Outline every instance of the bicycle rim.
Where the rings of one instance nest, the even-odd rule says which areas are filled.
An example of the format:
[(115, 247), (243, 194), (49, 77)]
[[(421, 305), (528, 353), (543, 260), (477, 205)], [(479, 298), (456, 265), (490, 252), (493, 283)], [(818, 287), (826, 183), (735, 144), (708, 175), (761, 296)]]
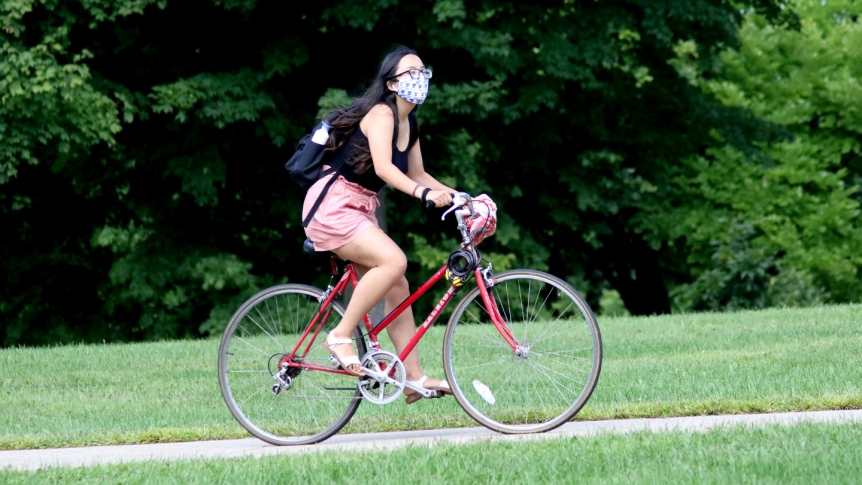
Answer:
[[(291, 387), (275, 393), (273, 389), (279, 361), (291, 352), (317, 312), (322, 291), (311, 286), (291, 284), (269, 288), (253, 296), (237, 310), (226, 329), (220, 345), (218, 364), (221, 391), (230, 411), (241, 425), (256, 437), (274, 445), (296, 445), (320, 442), (335, 434), (350, 420), (361, 401), (356, 378), (322, 371), (302, 370), (292, 377)], [(333, 367), (329, 354), (320, 346), (330, 329), (339, 322), (344, 311), (340, 304), (332, 302), (332, 314), (302, 359), (304, 363)], [(365, 343), (357, 329), (354, 342), (357, 355), (365, 354)], [(313, 329), (296, 354), (302, 355), (313, 336)]]
[(497, 310), (523, 349), (518, 356), (495, 326), (477, 287), (467, 294), (454, 311), (444, 336), (444, 369), (457, 401), (467, 413), (482, 425), (501, 433), (533, 433), (551, 430), (573, 418), (589, 399), (600, 374), (602, 355), (601, 336), (594, 314), (585, 300), (567, 283), (547, 273), (529, 270), (513, 270), (495, 275), (496, 285), (488, 289), (496, 302)]

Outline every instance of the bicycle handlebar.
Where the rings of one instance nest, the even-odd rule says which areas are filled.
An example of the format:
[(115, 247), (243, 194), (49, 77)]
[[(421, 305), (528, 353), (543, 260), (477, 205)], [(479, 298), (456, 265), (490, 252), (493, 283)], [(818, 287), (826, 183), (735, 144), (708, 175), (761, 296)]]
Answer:
[[(466, 197), (466, 198), (471, 204), (471, 200), (470, 195), (464, 192), (458, 192), (456, 193), (452, 193), (449, 195), (453, 198), (453, 204), (457, 196), (460, 195)], [(425, 202), (425, 207), (431, 209), (429, 208), (433, 208), (436, 206), (433, 201), (427, 200)]]
[[(474, 218), (478, 216), (474, 210), (472, 202), (472, 198), (467, 192), (459, 192), (451, 194), (453, 200), (450, 208), (443, 213), (440, 220), (445, 220), (446, 216), (450, 213), (454, 211), (458, 222), (458, 228), (462, 235), (464, 244), (470, 244), (472, 239), (465, 223), (465, 218)], [(427, 200), (425, 203), (426, 208), (436, 207), (433, 201)], [(462, 208), (466, 210), (458, 210)]]
[[(452, 207), (445, 212), (441, 218), (442, 221), (447, 214), (460, 207), (466, 207), (469, 211), (470, 218), (474, 217), (475, 213), (472, 204), (472, 198), (467, 192), (457, 192), (450, 194), (453, 200), (452, 201)], [(435, 207), (434, 201), (429, 200), (425, 200), (425, 207), (430, 209)]]
[(448, 213), (460, 207), (466, 207), (469, 211), (469, 217), (473, 219), (476, 215), (474, 210), (471, 197), (468, 193), (464, 192), (458, 192), (452, 195), (453, 200), (452, 203), (452, 207), (444, 213), (442, 220)]

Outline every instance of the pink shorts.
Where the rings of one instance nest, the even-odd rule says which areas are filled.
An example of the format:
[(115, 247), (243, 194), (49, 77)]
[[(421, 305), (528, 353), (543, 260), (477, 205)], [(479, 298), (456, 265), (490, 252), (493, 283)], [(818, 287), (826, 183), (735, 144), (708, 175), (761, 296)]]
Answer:
[[(370, 227), (379, 227), (375, 212), (379, 204), (377, 194), (357, 184), (348, 181), (340, 176), (329, 189), (305, 231), (306, 235), (313, 243), (315, 250), (322, 251), (337, 249), (349, 243)], [(333, 174), (322, 178), (309, 188), (304, 201), (302, 217), (303, 221), (319, 196), (321, 191)]]

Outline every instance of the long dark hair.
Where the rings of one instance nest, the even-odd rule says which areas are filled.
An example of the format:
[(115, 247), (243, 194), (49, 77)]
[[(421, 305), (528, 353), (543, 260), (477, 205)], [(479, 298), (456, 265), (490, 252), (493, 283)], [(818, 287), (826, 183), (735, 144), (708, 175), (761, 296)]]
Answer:
[[(376, 76), (362, 96), (355, 99), (349, 107), (331, 112), (326, 118), (328, 123), (333, 127), (330, 132), (329, 150), (333, 151), (341, 147), (359, 128), (359, 123), (368, 112), (375, 106), (382, 103), (388, 106), (392, 111), (395, 122), (393, 141), (397, 140), (399, 132), (399, 121), (397, 116), (396, 93), (388, 89), (387, 84), (397, 74), (396, 70), (401, 59), (407, 55), (418, 55), (416, 51), (405, 46), (398, 45), (387, 54), (381, 63)], [(350, 154), (348, 162), (353, 167), (356, 173), (364, 173), (373, 165), (367, 139), (362, 138), (356, 143), (354, 152)]]

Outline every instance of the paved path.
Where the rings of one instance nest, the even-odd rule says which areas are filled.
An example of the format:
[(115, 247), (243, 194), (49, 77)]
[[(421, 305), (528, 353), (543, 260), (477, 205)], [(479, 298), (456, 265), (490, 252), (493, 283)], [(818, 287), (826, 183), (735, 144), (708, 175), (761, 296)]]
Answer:
[(587, 436), (599, 434), (621, 434), (644, 430), (659, 432), (676, 430), (703, 431), (713, 428), (739, 425), (758, 426), (769, 424), (793, 425), (802, 422), (862, 422), (862, 410), (788, 413), (683, 417), (679, 418), (613, 420), (569, 423), (551, 432), (538, 435), (501, 435), (484, 428), (471, 428), (348, 435), (337, 435), (321, 444), (304, 446), (276, 447), (253, 438), (236, 440), (113, 446), (10, 451), (0, 451), (0, 469), (31, 470), (55, 466), (79, 467), (84, 466), (153, 460), (160, 461), (200, 458), (256, 457), (285, 454), (295, 454), (333, 450), (377, 450), (398, 448), (410, 445), (431, 445), (439, 443), (461, 444), (479, 440), (511, 440), (540, 439), (552, 437)]

